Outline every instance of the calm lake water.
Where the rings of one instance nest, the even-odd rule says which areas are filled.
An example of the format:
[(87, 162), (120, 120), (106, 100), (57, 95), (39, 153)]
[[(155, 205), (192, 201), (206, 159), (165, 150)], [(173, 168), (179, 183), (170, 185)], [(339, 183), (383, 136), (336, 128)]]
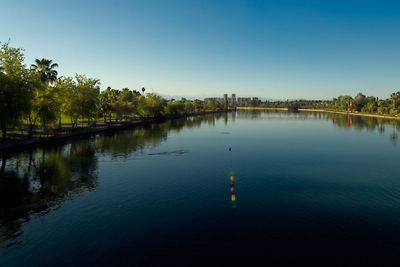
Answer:
[[(239, 111), (234, 113), (212, 115), (176, 120), (98, 136), (74, 140), (3, 157), (0, 166), (0, 266), (117, 264), (126, 265), (248, 264), (253, 263), (389, 264), (398, 265), (400, 257), (400, 144), (397, 139), (400, 122), (364, 117), (305, 112), (295, 113), (268, 111)], [(230, 171), (235, 175), (235, 203), (231, 202)]]

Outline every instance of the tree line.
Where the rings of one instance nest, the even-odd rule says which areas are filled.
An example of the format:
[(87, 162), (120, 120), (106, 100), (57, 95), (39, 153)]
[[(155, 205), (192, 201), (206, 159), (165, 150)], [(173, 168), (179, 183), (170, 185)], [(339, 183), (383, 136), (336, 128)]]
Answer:
[(73, 130), (81, 120), (85, 120), (89, 123), (96, 124), (99, 118), (103, 119), (105, 123), (118, 122), (138, 117), (153, 118), (158, 118), (168, 115), (173, 115), (211, 110), (223, 109), (225, 107), (211, 102), (206, 103), (200, 100), (175, 99), (167, 100), (155, 93), (146, 93), (144, 87), (139, 91), (126, 88), (121, 90), (109, 88), (100, 92), (100, 79), (91, 78), (81, 74), (77, 74), (72, 77), (58, 75), (58, 64), (48, 59), (37, 59), (28, 68), (24, 61), (24, 49), (11, 47), (9, 42), (0, 43), (0, 125), (2, 137), (6, 138), (8, 129), (28, 129), (28, 133), (31, 137), (38, 126), (44, 131), (61, 129), (63, 122), (68, 122)]
[(257, 106), (261, 107), (280, 108), (307, 109), (320, 109), (338, 111), (350, 111), (350, 100), (352, 100), (353, 106), (353, 111), (357, 112), (380, 115), (400, 116), (400, 91), (392, 93), (389, 98), (383, 99), (373, 96), (367, 96), (360, 92), (354, 97), (348, 95), (340, 96), (331, 100), (298, 100), (276, 101), (268, 101), (259, 103)]

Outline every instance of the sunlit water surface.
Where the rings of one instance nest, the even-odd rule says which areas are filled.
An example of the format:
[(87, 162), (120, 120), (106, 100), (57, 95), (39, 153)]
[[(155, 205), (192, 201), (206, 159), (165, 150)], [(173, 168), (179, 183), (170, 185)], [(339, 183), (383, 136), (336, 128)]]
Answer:
[[(237, 111), (239, 112), (181, 119), (113, 133), (74, 140), (3, 157), (1, 161), (0, 182), (0, 265), (112, 265), (208, 264), (293, 263), (351, 264), (358, 263), (397, 265), (400, 253), (400, 150), (397, 141), (398, 122), (363, 117), (316, 113), (292, 113), (264, 111)], [(229, 172), (234, 172), (236, 203), (231, 202)]]

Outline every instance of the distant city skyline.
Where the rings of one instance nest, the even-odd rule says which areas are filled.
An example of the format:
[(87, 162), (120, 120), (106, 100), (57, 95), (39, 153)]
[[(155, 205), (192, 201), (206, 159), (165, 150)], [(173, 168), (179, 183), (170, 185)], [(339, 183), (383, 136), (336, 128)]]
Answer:
[(204, 98), (204, 101), (207, 102), (211, 101), (215, 103), (224, 104), (231, 106), (232, 106), (251, 103), (253, 100), (253, 103), (258, 103), (260, 99), (257, 97), (250, 97), (236, 96), (236, 94), (234, 93), (230, 94), (226, 93), (222, 96), (224, 97), (210, 97)]
[(85, 74), (101, 80), (101, 87), (140, 89), (145, 86), (147, 92), (155, 92), (165, 96), (177, 96), (202, 99), (206, 97), (220, 96), (227, 92), (233, 92), (240, 96), (254, 96), (264, 99), (329, 99), (341, 95), (355, 95), (359, 92), (384, 98), (389, 97), (392, 92), (400, 90), (400, 34), (400, 4), (396, 1), (187, 1), (75, 1), (52, 1), (4, 0), (2, 4), (2, 26), (0, 30), (0, 41), (5, 42), (10, 39), (11, 46), (25, 48), (26, 64), (31, 65), (35, 58), (48, 58), (59, 64), (59, 75)]

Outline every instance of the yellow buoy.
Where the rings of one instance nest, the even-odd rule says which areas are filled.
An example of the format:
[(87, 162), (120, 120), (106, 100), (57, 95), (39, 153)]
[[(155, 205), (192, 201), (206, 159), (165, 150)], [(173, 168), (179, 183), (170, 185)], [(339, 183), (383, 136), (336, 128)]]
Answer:
[(232, 202), (235, 202), (236, 198), (235, 195), (232, 195), (231, 198)]
[(234, 182), (234, 176), (232, 174), (230, 178), (231, 182)]

